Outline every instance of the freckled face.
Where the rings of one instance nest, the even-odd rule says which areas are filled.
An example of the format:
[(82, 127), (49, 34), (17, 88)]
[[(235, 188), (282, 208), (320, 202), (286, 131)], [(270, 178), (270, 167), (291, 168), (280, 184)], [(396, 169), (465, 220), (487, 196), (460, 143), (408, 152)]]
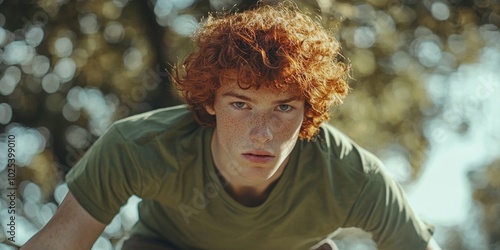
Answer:
[(207, 112), (217, 119), (212, 141), (212, 152), (215, 163), (220, 172), (230, 173), (228, 182), (241, 182), (241, 184), (258, 183), (277, 178), (281, 174), (291, 152), (297, 142), (304, 113), (304, 101), (297, 92), (292, 90), (282, 91), (263, 87), (258, 90), (252, 88), (244, 90), (239, 87), (235, 80), (228, 79), (217, 91), (213, 107), (206, 107)]

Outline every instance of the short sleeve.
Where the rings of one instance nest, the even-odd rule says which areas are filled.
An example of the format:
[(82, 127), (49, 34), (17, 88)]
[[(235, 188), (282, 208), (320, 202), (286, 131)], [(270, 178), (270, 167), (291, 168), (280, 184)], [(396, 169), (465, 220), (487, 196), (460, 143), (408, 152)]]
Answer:
[(83, 208), (99, 221), (108, 225), (119, 210), (127, 201), (131, 195), (141, 193), (141, 174), (138, 165), (135, 161), (133, 153), (116, 127), (112, 126), (106, 133), (97, 140), (80, 160), (66, 176), (66, 181), (71, 192), (75, 197)]
[(418, 250), (425, 249), (433, 233), (433, 229), (422, 221), (415, 215), (407, 201), (404, 192), (400, 186), (392, 179), (385, 172), (381, 163), (377, 160), (372, 160), (365, 166), (367, 178), (365, 182), (359, 184), (363, 186), (349, 214), (345, 227), (357, 227), (371, 233), (373, 238), (379, 249), (383, 250), (402, 249)]

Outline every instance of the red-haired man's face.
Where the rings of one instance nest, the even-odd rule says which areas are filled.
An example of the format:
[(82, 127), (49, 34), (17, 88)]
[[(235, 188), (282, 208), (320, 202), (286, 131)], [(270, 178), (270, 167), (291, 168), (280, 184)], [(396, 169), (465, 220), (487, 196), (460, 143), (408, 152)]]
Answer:
[[(208, 113), (215, 115), (216, 123), (212, 141), (212, 153), (216, 165), (230, 184), (241, 185), (251, 185), (268, 182), (280, 176), (297, 141), (304, 115), (304, 101), (297, 91), (290, 90), (286, 91), (280, 91), (266, 87), (262, 87), (257, 90), (253, 88), (244, 90), (240, 88), (235, 80), (228, 79), (217, 91), (213, 107), (206, 107)], [(228, 177), (227, 173), (232, 173)]]

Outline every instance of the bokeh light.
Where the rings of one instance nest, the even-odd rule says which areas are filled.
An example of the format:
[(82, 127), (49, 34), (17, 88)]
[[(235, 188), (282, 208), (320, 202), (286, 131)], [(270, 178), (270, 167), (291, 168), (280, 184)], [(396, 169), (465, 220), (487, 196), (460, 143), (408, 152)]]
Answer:
[(30, 49), (31, 47), (27, 45), (24, 41), (14, 41), (5, 46), (3, 56), (3, 61), (7, 64), (13, 65), (16, 64), (20, 64), (28, 59), (30, 54)]
[(61, 37), (57, 39), (56, 40), (54, 44), (55, 54), (59, 57), (65, 57), (70, 56), (73, 50), (73, 44), (71, 40), (67, 37)]
[(105, 29), (104, 32), (104, 36), (106, 40), (106, 41), (113, 44), (121, 42), (123, 40), (125, 31), (121, 23), (112, 21), (107, 24)]
[(435, 18), (438, 20), (443, 21), (448, 19), (450, 15), (450, 11), (446, 3), (440, 1), (436, 1), (431, 4), (431, 9), (430, 9), (433, 16)]
[(374, 29), (370, 27), (366, 26), (362, 26), (357, 28), (356, 28), (354, 32), (354, 43), (356, 47), (361, 48), (368, 48), (372, 47), (376, 40), (376, 33)]
[(27, 44), (33, 47), (35, 47), (39, 46), (42, 41), (44, 37), (44, 32), (42, 28), (37, 26), (33, 26), (28, 28), (26, 33), (25, 36)]
[(70, 81), (73, 78), (76, 71), (76, 65), (73, 59), (66, 57), (67, 58), (63, 58), (57, 62), (54, 68), (54, 72), (59, 78), (63, 83)]
[(179, 15), (174, 18), (173, 21), (171, 25), (173, 30), (177, 33), (182, 36), (186, 36), (186, 37), (190, 35), (197, 29), (198, 25), (198, 21), (191, 15)]
[(11, 106), (7, 103), (0, 103), (0, 124), (5, 125), (9, 123), (11, 121), (12, 117), (12, 110)]
[(98, 30), (100, 26), (98, 22), (97, 17), (94, 13), (86, 13), (81, 15), (80, 14), (79, 19), (80, 31), (85, 34), (89, 35), (91, 34), (95, 34)]
[[(14, 135), (16, 139), (16, 148), (23, 150), (18, 150), (16, 156), (16, 161), (19, 167), (28, 165), (35, 155), (42, 152), (45, 147), (46, 143), (44, 136), (36, 129), (32, 128), (28, 128), (16, 123), (11, 123), (7, 126), (5, 134)], [(7, 156), (2, 155), (0, 158), (3, 158)]]

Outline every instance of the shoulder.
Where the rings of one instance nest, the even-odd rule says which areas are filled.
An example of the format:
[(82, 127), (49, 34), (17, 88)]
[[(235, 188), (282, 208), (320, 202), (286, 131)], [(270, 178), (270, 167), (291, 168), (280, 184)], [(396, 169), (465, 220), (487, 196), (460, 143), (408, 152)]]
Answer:
[[(386, 180), (382, 163), (378, 158), (356, 143), (346, 135), (330, 124), (323, 124), (320, 128), (320, 132), (314, 141), (302, 141), (299, 153), (301, 166), (298, 167), (303, 171), (303, 175), (313, 173), (317, 176), (316, 180), (320, 180), (320, 184), (316, 183), (315, 187), (328, 189), (324, 202), (325, 202), (335, 209), (331, 213), (336, 215), (339, 221), (351, 221), (353, 208), (361, 201), (369, 203), (375, 199), (370, 198), (370, 195), (380, 196), (380, 190), (384, 190)], [(359, 227), (357, 219), (352, 225)], [(374, 191), (368, 195), (364, 195), (367, 191)]]
[[(110, 127), (89, 149), (67, 176), (67, 182), (73, 182), (78, 181), (83, 188), (93, 181), (104, 183), (121, 183), (128, 188), (130, 194), (149, 195), (156, 192), (155, 188), (162, 183), (162, 180), (172, 173), (178, 171), (178, 160), (188, 153), (179, 154), (177, 141), (195, 134), (193, 131), (199, 131), (200, 126), (194, 119), (190, 111), (184, 106), (173, 107), (155, 110), (126, 118), (113, 123)], [(100, 183), (97, 187), (103, 187)], [(144, 186), (143, 183), (150, 183)], [(99, 179), (94, 177), (99, 175)], [(73, 187), (72, 191), (77, 190)]]
[(129, 117), (118, 121), (112, 124), (105, 134), (98, 139), (90, 151), (101, 151), (107, 155), (113, 154), (120, 158), (124, 163), (138, 168), (142, 171), (164, 171), (178, 167), (178, 151), (179, 141), (193, 141), (192, 138), (200, 138), (201, 126), (197, 123), (192, 114), (184, 105), (173, 107), (158, 109)]
[(330, 124), (323, 124), (320, 128), (320, 134), (312, 141), (301, 141), (299, 147), (299, 165), (298, 169), (304, 174), (314, 172), (318, 177), (328, 188), (331, 194), (332, 202), (343, 208), (343, 212), (349, 211), (351, 206), (355, 203), (360, 194), (365, 187), (383, 187), (386, 179), (382, 162), (374, 155), (357, 144), (346, 135)]
[(121, 134), (124, 140), (138, 143), (147, 142), (156, 137), (161, 137), (166, 139), (181, 136), (199, 128), (200, 126), (195, 120), (191, 110), (190, 112), (185, 104), (177, 106), (159, 109), (132, 116), (116, 121), (110, 128), (108, 132), (112, 133), (112, 131)]
[(383, 165), (381, 161), (373, 154), (356, 143), (345, 134), (330, 124), (324, 123), (320, 128), (320, 134), (314, 143), (321, 144), (319, 147), (330, 159), (329, 159), (332, 163), (332, 167), (342, 168), (344, 170), (357, 174), (368, 175), (377, 174), (381, 169)]

